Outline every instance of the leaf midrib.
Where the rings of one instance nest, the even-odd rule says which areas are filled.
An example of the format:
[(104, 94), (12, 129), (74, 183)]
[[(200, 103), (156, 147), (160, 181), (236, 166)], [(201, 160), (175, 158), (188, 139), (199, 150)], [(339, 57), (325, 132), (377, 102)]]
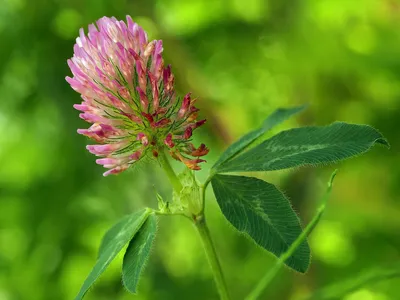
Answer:
[[(336, 147), (340, 145), (341, 147), (351, 145), (357, 145), (357, 143), (350, 141), (348, 142), (338, 143), (323, 147), (322, 148), (306, 150), (302, 152), (292, 153), (294, 154), (288, 154), (268, 161), (268, 165), (270, 165), (275, 162), (281, 160), (289, 158), (296, 156), (300, 154), (306, 154), (311, 152), (320, 150), (324, 150), (330, 147)], [(251, 155), (252, 150), (254, 152), (256, 148), (253, 148), (238, 156), (237, 156), (228, 162), (233, 163), (237, 160), (245, 162), (241, 164), (233, 164), (234, 167), (240, 167), (246, 165), (247, 163), (246, 161), (242, 159), (243, 156), (247, 156)], [(252, 161), (253, 164), (261, 163), (264, 158), (261, 158), (257, 159), (257, 158), (253, 160)], [(369, 149), (373, 144), (377, 142), (380, 138), (376, 138), (372, 143), (369, 143), (367, 149)], [(225, 169), (222, 167), (225, 165), (223, 164), (219, 166), (223, 168), (220, 171), (230, 170), (229, 166)], [(303, 163), (301, 164), (296, 165), (298, 166), (303, 166), (308, 164), (310, 163)], [(261, 147), (262, 144), (256, 147)], [(328, 144), (324, 144), (322, 145), (326, 145)], [(271, 148), (267, 148), (265, 149), (269, 149)]]
[[(271, 221), (267, 213), (267, 221), (268, 223), (278, 235), (282, 240), (287, 247), (291, 246), (285, 241), (285, 240), (281, 234), (275, 227)], [(249, 202), (245, 200), (246, 199), (240, 196), (242, 194), (238, 194), (240, 199), (244, 202), (249, 203)], [(223, 181), (222, 181), (217, 178), (216, 180), (218, 180), (224, 187), (227, 186), (223, 184)], [(246, 215), (247, 222), (249, 222), (249, 221)], [(231, 191), (234, 191), (230, 189), (228, 189)], [(253, 208), (253, 205), (250, 206)], [(247, 231), (246, 234), (248, 235)], [(296, 254), (295, 252), (294, 256)], [(234, 192), (233, 194), (235, 194)]]

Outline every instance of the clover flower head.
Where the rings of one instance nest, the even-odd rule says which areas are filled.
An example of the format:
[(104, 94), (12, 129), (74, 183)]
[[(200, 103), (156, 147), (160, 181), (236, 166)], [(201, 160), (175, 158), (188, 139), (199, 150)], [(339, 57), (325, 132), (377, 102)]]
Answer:
[(176, 96), (174, 88), (174, 76), (169, 65), (165, 67), (162, 55), (163, 48), (161, 40), (148, 41), (147, 35), (142, 28), (135, 23), (127, 15), (127, 23), (113, 18), (104, 17), (89, 26), (87, 36), (81, 28), (74, 48), (74, 56), (67, 61), (74, 77), (66, 77), (67, 81), (75, 91), (81, 94), (83, 102), (73, 106), (81, 112), (80, 118), (92, 124), (88, 129), (78, 129), (78, 133), (87, 136), (99, 144), (86, 146), (89, 151), (99, 157), (96, 162), (109, 169), (103, 175), (116, 174), (127, 169), (134, 163), (147, 156), (158, 157), (160, 151), (168, 150), (172, 157), (183, 162), (189, 169), (200, 170), (199, 164), (205, 160), (199, 158), (209, 153), (207, 147), (202, 143), (197, 149), (191, 142), (193, 131), (205, 123), (205, 120), (197, 120), (198, 110), (194, 105), (197, 100), (192, 98), (190, 93), (182, 98)]

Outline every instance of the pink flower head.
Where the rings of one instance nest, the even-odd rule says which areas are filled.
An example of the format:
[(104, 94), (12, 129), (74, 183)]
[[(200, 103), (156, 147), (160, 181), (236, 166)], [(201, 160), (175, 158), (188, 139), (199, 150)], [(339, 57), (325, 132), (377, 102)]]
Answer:
[(82, 112), (79, 117), (92, 124), (88, 129), (78, 129), (78, 133), (87, 136), (99, 144), (86, 146), (90, 152), (101, 158), (96, 162), (109, 169), (104, 175), (117, 174), (125, 170), (148, 154), (157, 157), (160, 151), (168, 150), (172, 157), (181, 161), (194, 170), (200, 169), (198, 163), (205, 161), (197, 157), (207, 154), (209, 150), (202, 144), (197, 150), (190, 142), (193, 130), (204, 124), (205, 120), (197, 121), (198, 110), (194, 105), (195, 99), (191, 99), (190, 93), (182, 98), (176, 96), (174, 88), (174, 76), (169, 65), (165, 67), (162, 55), (163, 48), (161, 40), (148, 41), (147, 35), (142, 28), (135, 23), (127, 15), (127, 23), (113, 18), (104, 17), (89, 26), (87, 35), (81, 28), (74, 49), (74, 56), (67, 61), (74, 77), (66, 77), (67, 81), (75, 91), (81, 94), (83, 100), (81, 104), (75, 104), (74, 108)]

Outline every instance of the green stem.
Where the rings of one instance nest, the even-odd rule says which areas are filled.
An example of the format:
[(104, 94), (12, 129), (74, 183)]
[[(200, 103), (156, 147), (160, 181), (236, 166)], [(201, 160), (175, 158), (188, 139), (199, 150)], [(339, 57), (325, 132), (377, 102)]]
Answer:
[[(203, 206), (200, 214), (193, 217), (194, 222), (202, 240), (204, 248), (212, 270), (217, 287), (219, 293), (222, 300), (230, 300), (227, 290), (221, 267), (213, 244), (211, 238), (210, 233), (205, 221), (204, 210), (204, 206), (205, 190), (210, 180), (208, 179), (202, 189), (202, 200)], [(159, 156), (159, 160), (172, 185), (175, 192), (180, 193), (183, 187), (179, 179), (172, 168), (167, 158), (164, 153), (160, 151)], [(159, 212), (155, 212), (159, 214), (164, 214)], [(183, 214), (183, 216), (188, 217), (187, 215)]]
[(213, 273), (215, 282), (220, 296), (220, 299), (224, 300), (228, 300), (230, 299), (225, 281), (220, 263), (218, 259), (216, 251), (211, 238), (210, 233), (205, 220), (204, 215), (199, 217), (195, 223), (197, 229), (199, 233), (202, 240), (205, 251)]
[(357, 275), (352, 275), (351, 278), (346, 279), (337, 283), (332, 284), (319, 290), (315, 292), (311, 295), (307, 297), (301, 299), (315, 300), (343, 299), (346, 295), (361, 288), (366, 285), (372, 284), (376, 284), (381, 281), (400, 277), (400, 264), (397, 262), (393, 263), (393, 261), (390, 265), (386, 265), (378, 268), (373, 268), (367, 271), (363, 271)]
[(279, 271), (287, 259), (291, 257), (297, 249), (304, 241), (312, 231), (315, 227), (319, 221), (326, 207), (327, 199), (328, 201), (332, 188), (332, 184), (334, 179), (336, 175), (337, 169), (332, 174), (325, 194), (321, 201), (321, 204), (318, 208), (316, 213), (313, 218), (310, 222), (295, 241), (291, 245), (286, 252), (283, 253), (276, 262), (274, 266), (265, 275), (259, 282), (246, 298), (246, 300), (254, 300), (259, 298), (263, 292), (273, 279)]
[(208, 185), (211, 181), (211, 177), (212, 179), (211, 175), (210, 177), (208, 177), (204, 184), (201, 187), (201, 196), (202, 206), (201, 210), (200, 215), (204, 215), (205, 205), (205, 200), (206, 190)]
[(182, 185), (180, 181), (172, 168), (168, 160), (163, 151), (160, 151), (159, 154), (159, 160), (164, 170), (172, 185), (175, 192), (179, 194), (180, 193), (182, 189)]

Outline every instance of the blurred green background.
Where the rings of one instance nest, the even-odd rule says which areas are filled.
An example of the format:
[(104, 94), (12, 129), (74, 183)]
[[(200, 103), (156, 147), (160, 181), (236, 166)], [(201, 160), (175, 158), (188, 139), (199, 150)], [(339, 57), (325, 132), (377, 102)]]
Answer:
[[(323, 125), (337, 120), (370, 124), (379, 129), (392, 143), (391, 151), (376, 147), (366, 155), (332, 166), (257, 174), (285, 190), (304, 224), (310, 219), (332, 170), (339, 168), (328, 209), (320, 224), (310, 238), (313, 260), (310, 271), (305, 277), (286, 269), (282, 270), (262, 299), (295, 300), (328, 283), (356, 274), (365, 268), (400, 261), (400, 142), (398, 130), (400, 115), (400, 3), (395, 0), (219, 0), (116, 0), (112, 1), (100, 0), (0, 0), (0, 300), (54, 300), (73, 299), (95, 261), (97, 248), (104, 231), (120, 217), (146, 205), (156, 207), (155, 189), (167, 198), (171, 188), (157, 165), (143, 165), (117, 176), (102, 178), (103, 169), (95, 164), (95, 157), (85, 150), (86, 139), (76, 133), (76, 129), (88, 127), (71, 106), (81, 100), (63, 79), (70, 74), (66, 61), (73, 53), (72, 48), (79, 29), (105, 15), (123, 19), (128, 14), (148, 32), (151, 38), (164, 39), (165, 62), (172, 64), (179, 93), (193, 92), (208, 123), (197, 134), (197, 143), (204, 142), (212, 149), (207, 158), (210, 166), (227, 145), (261, 122), (275, 108), (310, 103), (308, 111), (277, 128), (274, 132), (293, 126), (318, 124)], [(189, 222), (176, 218), (159, 219), (158, 236), (141, 282), (138, 296), (128, 294), (121, 286), (120, 270), (121, 256), (116, 260), (88, 294), (87, 299), (218, 299), (211, 273), (196, 232)], [(207, 212), (212, 233), (234, 299), (243, 299), (260, 277), (269, 269), (275, 258), (232, 230), (221, 214), (209, 190)], [(394, 279), (366, 286), (342, 299), (349, 300), (379, 300), (400, 299), (400, 280)], [(204, 166), (198, 177), (205, 179), (209, 168)]]

